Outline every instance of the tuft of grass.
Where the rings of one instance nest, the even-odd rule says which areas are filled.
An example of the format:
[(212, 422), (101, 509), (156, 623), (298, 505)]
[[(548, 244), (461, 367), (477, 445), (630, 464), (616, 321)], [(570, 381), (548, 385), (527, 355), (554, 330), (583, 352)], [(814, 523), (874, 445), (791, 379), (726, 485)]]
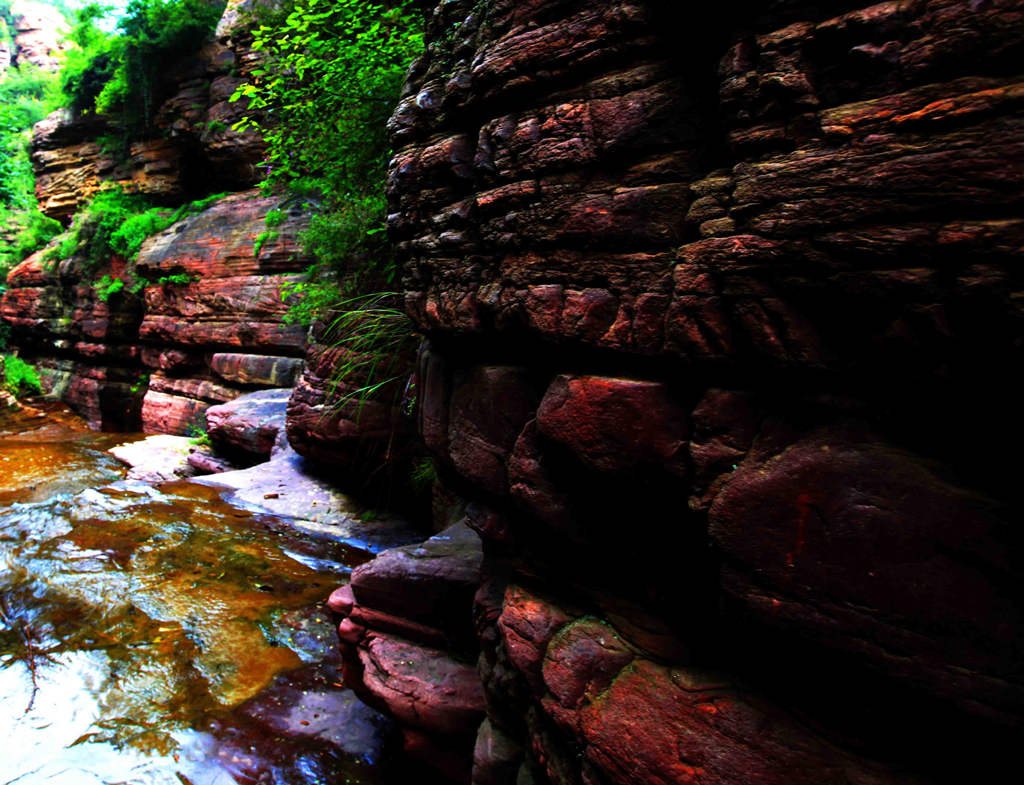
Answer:
[(186, 436), (190, 437), (190, 443), (194, 446), (210, 446), (211, 442), (208, 434), (205, 428), (195, 425), (190, 425), (186, 430)]
[(422, 493), (431, 488), (437, 477), (436, 467), (433, 460), (429, 457), (425, 457), (413, 465), (410, 475), (410, 484), (414, 491), (418, 493)]
[(357, 418), (365, 401), (386, 397), (386, 390), (393, 387), (391, 403), (397, 403), (404, 391), (404, 381), (408, 375), (409, 359), (415, 349), (419, 339), (407, 314), (396, 305), (402, 301), (396, 292), (381, 292), (350, 298), (339, 303), (335, 317), (328, 324), (323, 337), (324, 344), (334, 349), (342, 349), (340, 362), (329, 380), (328, 391), (337, 409), (354, 400), (358, 402)]

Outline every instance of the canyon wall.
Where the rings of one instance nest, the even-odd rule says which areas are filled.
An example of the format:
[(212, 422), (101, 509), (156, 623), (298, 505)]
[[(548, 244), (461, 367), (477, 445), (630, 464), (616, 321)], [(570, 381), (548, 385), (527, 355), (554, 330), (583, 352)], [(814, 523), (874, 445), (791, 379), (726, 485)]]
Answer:
[(257, 164), (263, 157), (262, 139), (253, 131), (237, 132), (230, 127), (244, 115), (244, 102), (229, 102), (235, 88), (245, 80), (253, 56), (244, 43), (235, 45), (228, 37), (207, 44), (169, 69), (158, 93), (166, 97), (156, 111), (152, 131), (122, 147), (118, 134), (101, 115), (72, 116), (68, 110), (59, 110), (34, 127), (32, 157), (38, 203), (43, 213), (65, 223), (103, 184), (116, 184), (127, 192), (141, 194), (167, 205), (212, 193), (251, 187), (260, 180)]
[[(96, 428), (182, 434), (204, 425), (203, 415), (208, 406), (229, 401), (246, 391), (269, 387), (291, 387), (303, 366), (306, 329), (284, 321), (286, 306), (282, 298), (281, 285), (301, 281), (308, 262), (299, 251), (298, 235), (309, 216), (255, 190), (222, 197), (204, 211), (184, 219), (146, 241), (132, 265), (117, 257), (98, 269), (79, 254), (63, 261), (49, 260), (41, 250), (10, 271), (0, 313), (12, 327), (12, 343), (40, 369), (46, 388), (66, 400)], [(123, 278), (130, 282), (104, 299), (103, 287), (95, 283), (104, 275)], [(284, 207), (285, 218), (269, 238), (264, 219), (270, 210)]]
[[(12, 344), (40, 369), (45, 385), (83, 414), (94, 428), (180, 433), (203, 427), (205, 409), (257, 388), (291, 388), (304, 365), (305, 328), (286, 322), (281, 286), (299, 281), (310, 262), (300, 251), (299, 236), (310, 216), (298, 205), (262, 195), (251, 187), (261, 178), (256, 165), (264, 156), (260, 135), (230, 129), (245, 111), (245, 101), (231, 103), (228, 99), (256, 65), (245, 15), (227, 14), (214, 39), (167, 71), (151, 132), (119, 149), (118, 134), (102, 117), (55, 112), (34, 128), (32, 158), (40, 210), (66, 224), (100, 187), (119, 186), (124, 192), (147, 196), (156, 204), (172, 206), (221, 191), (232, 192), (146, 241), (135, 260), (114, 257), (97, 265), (80, 253), (65, 260), (44, 249), (11, 271), (0, 311), (12, 329)], [(103, 292), (103, 275), (126, 281), (119, 291)], [(281, 214), (272, 228), (265, 219), (272, 210)]]
[[(362, 568), (333, 604), (356, 686), (400, 718), (409, 748), (438, 764), (445, 742), (457, 746), (476, 785), (515, 783), (930, 783), (985, 779), (1011, 763), (1024, 706), (1021, 506), (1012, 491), (1021, 426), (1015, 369), (1020, 363), (1024, 170), (1024, 7), (1009, 0), (722, 4), (699, 18), (687, 4), (565, 0), (448, 0), (432, 14), (427, 54), (415, 64), (392, 126), (389, 227), (405, 261), (406, 307), (426, 337), (417, 375), (419, 427), (447, 495), (461, 497), (484, 550), (475, 604), (429, 588), (451, 576), (442, 559), (429, 570), (399, 554)], [(477, 623), (479, 696), (453, 682), (472, 653), (445, 632), (454, 613)], [(436, 664), (408, 674), (410, 660)]]

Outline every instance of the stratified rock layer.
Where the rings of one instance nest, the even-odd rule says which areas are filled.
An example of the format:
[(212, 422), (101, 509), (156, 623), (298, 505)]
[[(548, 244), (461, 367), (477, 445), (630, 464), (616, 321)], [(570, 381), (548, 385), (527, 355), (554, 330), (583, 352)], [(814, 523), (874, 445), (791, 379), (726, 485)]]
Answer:
[(1021, 427), (1015, 370), (1020, 363), (1024, 116), (1021, 111), (1024, 8), (1010, 0), (722, 4), (698, 20), (686, 4), (565, 0), (453, 2), (433, 12), (427, 53), (415, 66), (391, 125), (390, 228), (405, 260), (407, 309), (429, 338), (418, 372), (419, 426), (445, 486), (470, 501), (467, 520), (483, 537), (487, 582), (476, 597), (488, 713), (474, 755), (475, 783), (630, 783), (957, 782), (999, 772), (1024, 734), (1022, 551), (1013, 478)]
[(212, 41), (162, 74), (164, 81), (153, 88), (160, 103), (153, 116), (153, 127), (120, 150), (119, 131), (102, 118), (90, 113), (76, 118), (67, 110), (58, 110), (34, 126), (32, 160), (40, 209), (49, 216), (66, 222), (103, 184), (116, 184), (127, 192), (142, 194), (162, 204), (171, 204), (215, 191), (250, 187), (260, 180), (256, 164), (263, 158), (264, 148), (260, 136), (253, 131), (237, 132), (230, 128), (245, 112), (245, 100), (231, 104), (229, 98), (246, 75), (238, 72), (238, 62), (252, 56), (245, 46)]
[[(287, 212), (272, 237), (267, 235), (265, 216), (281, 202), (252, 191), (224, 197), (199, 214), (187, 217), (147, 241), (131, 265), (116, 257), (98, 270), (78, 256), (62, 262), (45, 261), (45, 251), (34, 255), (10, 272), (2, 302), (2, 316), (12, 326), (12, 343), (41, 368), (48, 387), (85, 415), (94, 427), (177, 434), (203, 428), (205, 409), (259, 388), (290, 388), (303, 367), (305, 329), (283, 321), (287, 308), (282, 299), (282, 285), (299, 281), (308, 262), (299, 251), (298, 235), (309, 219), (298, 207)], [(95, 283), (105, 274), (130, 282), (104, 301)]]
[(290, 389), (271, 389), (245, 394), (228, 403), (212, 407), (206, 411), (206, 425), (209, 438), (218, 449), (218, 453), (243, 454), (253, 461), (269, 460), (276, 446), (283, 446), (286, 406), (291, 393)]
[(141, 368), (138, 329), (142, 316), (141, 297), (124, 289), (103, 300), (93, 283), (103, 275), (124, 276), (124, 261), (115, 258), (95, 271), (85, 258), (77, 257), (58, 262), (46, 260), (42, 251), (32, 255), (9, 273), (0, 306), (0, 314), (11, 327), (11, 343), (19, 347), (21, 355), (37, 365), (45, 389), (61, 397), (85, 418), (92, 427), (114, 430), (136, 430), (146, 385)]
[[(298, 282), (308, 262), (299, 250), (298, 236), (309, 218), (299, 207), (287, 211), (283, 221), (269, 236), (265, 221), (268, 211), (281, 208), (278, 198), (261, 197), (254, 190), (225, 197), (203, 212), (183, 220), (145, 242), (135, 263), (137, 274), (155, 283), (145, 289), (144, 315), (139, 328), (139, 340), (145, 345), (141, 360), (153, 371), (141, 414), (144, 431), (179, 433), (202, 425), (202, 415), (209, 406), (227, 402), (248, 388), (291, 386), (301, 366), (305, 343), (305, 328), (284, 322), (287, 307), (282, 298), (283, 285)], [(189, 278), (189, 283), (159, 282), (173, 276)]]

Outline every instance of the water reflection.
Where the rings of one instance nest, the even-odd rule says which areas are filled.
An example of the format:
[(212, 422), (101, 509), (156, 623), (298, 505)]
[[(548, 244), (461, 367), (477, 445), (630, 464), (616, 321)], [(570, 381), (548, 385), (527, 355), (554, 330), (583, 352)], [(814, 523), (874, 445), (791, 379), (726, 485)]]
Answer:
[(370, 555), (341, 544), (294, 538), (281, 521), (225, 505), (216, 490), (183, 482), (153, 488), (119, 482), (124, 470), (104, 452), (116, 438), (86, 431), (60, 410), (49, 410), (46, 417), (0, 417), (0, 733), (0, 783), (166, 783), (204, 785), (231, 783), (377, 782), (383, 720), (339, 685), (332, 624), (320, 602), (347, 571)]

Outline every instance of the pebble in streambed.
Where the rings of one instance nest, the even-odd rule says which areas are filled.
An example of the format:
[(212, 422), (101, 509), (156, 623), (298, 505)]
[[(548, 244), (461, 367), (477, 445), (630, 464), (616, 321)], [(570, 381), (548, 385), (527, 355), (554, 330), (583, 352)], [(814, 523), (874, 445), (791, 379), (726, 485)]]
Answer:
[(80, 428), (64, 411), (42, 423), (0, 421), (0, 659), (0, 732), (0, 784), (128, 782), (155, 785), (256, 783), (377, 785), (391, 779), (383, 766), (388, 723), (341, 686), (332, 621), (321, 601), (352, 567), (371, 555), (342, 542), (316, 541), (290, 532), (286, 522), (225, 503), (219, 490), (189, 483), (171, 483), (157, 487), (113, 482), (125, 472), (106, 452), (115, 440)]

